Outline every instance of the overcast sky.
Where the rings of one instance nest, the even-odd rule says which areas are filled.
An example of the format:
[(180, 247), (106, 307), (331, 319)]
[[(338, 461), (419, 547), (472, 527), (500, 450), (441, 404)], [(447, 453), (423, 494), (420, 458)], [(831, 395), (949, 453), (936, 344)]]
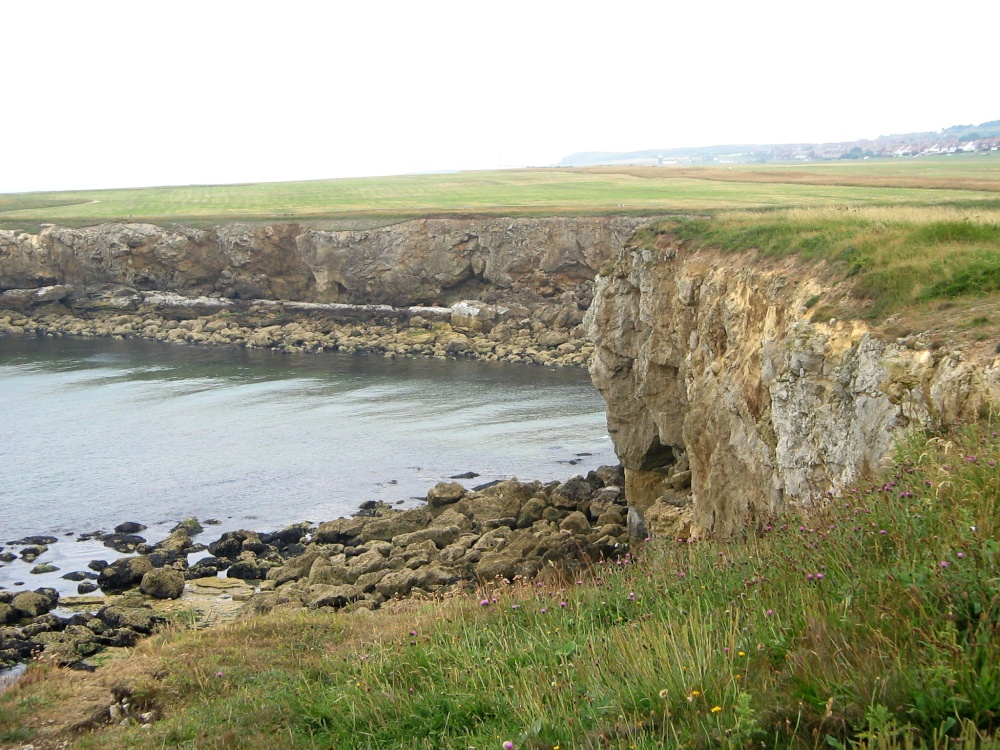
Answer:
[(1000, 119), (996, 42), (1000, 27), (1000, 1), (976, 0), (930, 8), (908, 1), (885, 0), (692, 2), (566, 2), (545, 0), (488, 2), (223, 1), (0, 1), (0, 192), (177, 184), (287, 180), (553, 164), (573, 151), (618, 151), (727, 143), (845, 140)]

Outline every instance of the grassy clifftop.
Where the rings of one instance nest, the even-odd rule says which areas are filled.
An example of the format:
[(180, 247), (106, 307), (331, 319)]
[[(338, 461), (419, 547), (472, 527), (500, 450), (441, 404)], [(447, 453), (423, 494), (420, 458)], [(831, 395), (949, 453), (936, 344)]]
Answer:
[(840, 206), (768, 211), (724, 211), (708, 216), (671, 218), (641, 229), (634, 240), (647, 248), (681, 240), (688, 248), (716, 248), (728, 252), (751, 252), (766, 259), (792, 255), (821, 266), (818, 273), (831, 290), (809, 301), (812, 320), (858, 316), (875, 324), (885, 324), (894, 336), (933, 329), (980, 343), (993, 340), (1000, 331), (1000, 308), (997, 303), (1000, 288), (1000, 209), (941, 206)]

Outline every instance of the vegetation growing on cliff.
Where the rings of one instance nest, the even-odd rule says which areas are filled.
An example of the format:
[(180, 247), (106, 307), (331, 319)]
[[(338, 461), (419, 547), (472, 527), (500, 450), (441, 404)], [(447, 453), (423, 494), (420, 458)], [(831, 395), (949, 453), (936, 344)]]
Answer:
[(507, 741), (517, 748), (818, 747), (888, 748), (997, 746), (1000, 715), (1000, 437), (985, 423), (946, 435), (915, 438), (901, 449), (896, 466), (871, 482), (860, 484), (808, 518), (779, 520), (747, 539), (728, 543), (655, 541), (623, 564), (599, 565), (581, 579), (490, 586), (474, 599), (458, 597), (442, 602), (409, 602), (392, 611), (351, 615), (279, 614), (203, 631), (167, 633), (142, 644), (129, 661), (89, 677), (32, 664), (25, 685), (0, 696), (0, 740), (46, 743), (67, 737), (50, 728), (77, 720), (89, 695), (108, 705), (112, 684), (136, 713), (149, 710), (163, 717), (146, 728), (100, 726), (73, 739), (77, 747), (321, 748), (500, 748)]
[(675, 237), (693, 248), (710, 247), (729, 252), (753, 251), (765, 257), (783, 257), (794, 254), (805, 260), (827, 262), (830, 267), (829, 281), (847, 281), (851, 295), (867, 302), (867, 317), (877, 317), (916, 304), (1000, 292), (1000, 211), (993, 209), (963, 209), (941, 206), (916, 208), (888, 207), (850, 207), (791, 209), (773, 212), (724, 212), (709, 218), (700, 217), (671, 219), (639, 231), (638, 242), (652, 245)]

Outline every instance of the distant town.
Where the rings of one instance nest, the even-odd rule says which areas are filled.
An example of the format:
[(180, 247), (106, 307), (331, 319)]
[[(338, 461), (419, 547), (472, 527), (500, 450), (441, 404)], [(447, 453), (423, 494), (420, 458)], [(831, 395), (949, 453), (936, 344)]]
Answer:
[(940, 131), (889, 135), (876, 138), (842, 142), (720, 146), (679, 148), (621, 153), (607, 152), (583, 152), (566, 157), (558, 166), (632, 165), (653, 166), (758, 163), (773, 161), (800, 161), (883, 158), (915, 158), (934, 157), (962, 153), (987, 153), (1000, 151), (1000, 119), (977, 125), (958, 125)]

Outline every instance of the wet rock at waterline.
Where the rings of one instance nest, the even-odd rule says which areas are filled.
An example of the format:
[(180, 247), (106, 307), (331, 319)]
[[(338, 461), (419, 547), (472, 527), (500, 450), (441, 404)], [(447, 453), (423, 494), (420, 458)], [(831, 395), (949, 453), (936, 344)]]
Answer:
[[(267, 534), (246, 529), (227, 532), (207, 545), (210, 554), (188, 565), (188, 552), (197, 548), (188, 533), (194, 524), (180, 524), (162, 543), (135, 545), (139, 554), (110, 562), (93, 561), (89, 567), (100, 569), (95, 584), (83, 570), (65, 574), (68, 579), (78, 580), (81, 593), (97, 586), (107, 594), (135, 590), (152, 602), (185, 596), (186, 587), (232, 579), (261, 582), (259, 594), (245, 586), (246, 614), (266, 612), (276, 607), (321, 609), (376, 608), (390, 598), (434, 594), (496, 578), (532, 577), (547, 569), (567, 570), (624, 554), (629, 548), (628, 532), (623, 522), (627, 512), (622, 486), (608, 483), (621, 480), (620, 468), (605, 467), (563, 482), (500, 481), (482, 489), (469, 490), (457, 482), (443, 482), (429, 490), (425, 505), (403, 511), (375, 502), (361, 515), (329, 521), (316, 527), (301, 522)], [(135, 605), (136, 594), (125, 596), (130, 605), (107, 605), (94, 617), (70, 622), (47, 615), (59, 599), (57, 592), (42, 589), (10, 596), (0, 618), (21, 623), (32, 617), (26, 633), (0, 641), (0, 661), (7, 663), (45, 652), (58, 664), (71, 664), (109, 645), (131, 645), (157, 625), (156, 609)]]

